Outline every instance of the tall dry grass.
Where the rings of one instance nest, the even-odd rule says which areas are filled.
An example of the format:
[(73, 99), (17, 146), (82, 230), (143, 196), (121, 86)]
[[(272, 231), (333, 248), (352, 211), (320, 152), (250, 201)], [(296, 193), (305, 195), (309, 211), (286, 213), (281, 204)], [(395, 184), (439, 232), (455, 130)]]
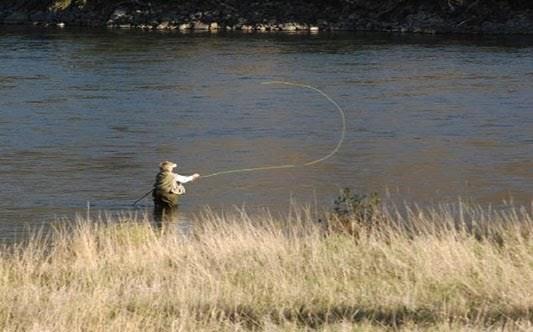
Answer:
[(0, 329), (10, 331), (234, 331), (243, 330), (291, 331), (315, 329), (331, 331), (404, 330), (477, 330), (484, 329), (533, 330), (533, 223), (530, 211), (516, 209), (503, 213), (462, 206), (458, 209), (410, 210), (404, 215), (383, 211), (370, 226), (351, 223), (349, 235), (333, 220), (329, 227), (317, 223), (309, 210), (300, 210), (279, 221), (267, 214), (252, 217), (243, 212), (230, 215), (217, 214), (207, 211), (196, 219), (189, 233), (185, 235), (172, 226), (161, 232), (142, 219), (105, 222), (88, 222), (81, 220), (71, 227), (58, 229), (51, 238), (36, 237), (27, 243), (0, 251)]

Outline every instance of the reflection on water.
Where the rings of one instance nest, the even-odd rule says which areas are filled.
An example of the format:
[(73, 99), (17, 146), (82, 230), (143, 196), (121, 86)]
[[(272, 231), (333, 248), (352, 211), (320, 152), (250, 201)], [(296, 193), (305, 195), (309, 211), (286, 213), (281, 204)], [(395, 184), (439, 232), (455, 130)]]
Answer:
[[(335, 146), (339, 133), (339, 115), (325, 99), (315, 93), (303, 89), (261, 85), (261, 81), (278, 80), (301, 82), (319, 87), (336, 99), (347, 112), (348, 131), (345, 143), (337, 156), (315, 167), (213, 177), (190, 184), (182, 209), (191, 214), (203, 206), (228, 208), (232, 206), (263, 207), (284, 212), (291, 199), (328, 205), (341, 187), (349, 186), (359, 191), (397, 192), (398, 199), (422, 204), (470, 198), (483, 204), (496, 204), (511, 197), (519, 204), (530, 204), (533, 191), (533, 122), (531, 80), (533, 76), (532, 37), (508, 38), (485, 38), (340, 34), (194, 34), (102, 31), (96, 30), (0, 30), (0, 231), (3, 238), (12, 238), (23, 223), (36, 224), (82, 212), (90, 201), (93, 210), (123, 210), (150, 188), (160, 160), (176, 160), (180, 173), (207, 173), (228, 169), (303, 162), (323, 156)], [(143, 208), (152, 208), (148, 199)]]

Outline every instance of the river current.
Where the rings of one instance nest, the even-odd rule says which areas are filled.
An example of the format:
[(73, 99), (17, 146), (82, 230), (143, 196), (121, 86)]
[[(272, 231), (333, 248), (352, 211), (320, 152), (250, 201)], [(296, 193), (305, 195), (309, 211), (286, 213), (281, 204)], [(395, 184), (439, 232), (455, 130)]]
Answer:
[[(187, 185), (187, 192), (182, 201), (182, 210), (191, 215), (207, 206), (217, 209), (230, 209), (234, 206), (285, 212), (291, 201), (329, 207), (341, 188), (349, 187), (360, 193), (378, 192), (397, 201), (425, 205), (470, 200), (480, 204), (499, 205), (506, 199), (527, 207), (533, 199), (533, 37), (478, 37), (337, 33), (301, 34), (271, 33), (196, 33), (192, 34), (78, 29), (26, 29), (1, 27), (0, 40), (0, 238), (13, 238), (25, 227), (85, 213), (88, 205), (92, 211), (131, 211), (131, 204), (151, 188), (160, 160), (176, 161), (179, 174), (203, 174), (232, 169), (284, 164), (300, 164), (324, 156), (336, 146), (342, 126), (337, 111), (324, 97), (310, 90), (295, 87), (262, 85), (264, 81), (279, 80), (308, 84), (323, 90), (345, 110), (347, 121), (346, 139), (337, 154), (324, 162), (308, 167), (226, 175), (204, 179)], [(145, 199), (135, 211), (152, 209), (150, 199)]]

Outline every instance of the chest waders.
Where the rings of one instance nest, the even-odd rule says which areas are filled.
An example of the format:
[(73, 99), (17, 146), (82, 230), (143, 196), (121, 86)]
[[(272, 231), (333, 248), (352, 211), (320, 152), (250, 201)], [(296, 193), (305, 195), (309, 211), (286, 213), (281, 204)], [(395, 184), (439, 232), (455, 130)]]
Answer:
[(170, 172), (165, 171), (157, 173), (156, 179), (152, 193), (153, 200), (156, 206), (173, 208), (178, 207), (179, 201), (179, 195), (172, 192), (174, 186), (175, 180), (174, 175)]

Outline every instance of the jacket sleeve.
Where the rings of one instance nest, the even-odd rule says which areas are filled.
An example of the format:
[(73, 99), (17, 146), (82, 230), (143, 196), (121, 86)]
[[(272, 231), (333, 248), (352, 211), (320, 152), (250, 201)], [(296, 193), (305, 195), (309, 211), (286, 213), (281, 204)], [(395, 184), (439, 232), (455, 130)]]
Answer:
[(178, 174), (174, 174), (175, 180), (180, 183), (186, 183), (192, 181), (194, 179), (193, 176), (183, 176)]

